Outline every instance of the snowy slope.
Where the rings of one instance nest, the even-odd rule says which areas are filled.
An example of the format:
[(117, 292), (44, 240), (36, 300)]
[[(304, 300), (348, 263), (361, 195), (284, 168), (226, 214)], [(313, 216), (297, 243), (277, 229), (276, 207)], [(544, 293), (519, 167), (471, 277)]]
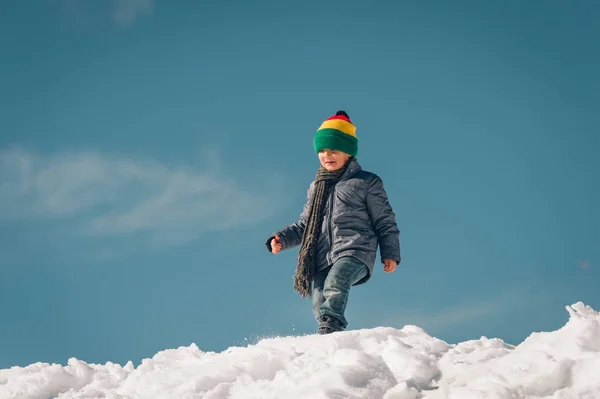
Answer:
[(517, 347), (506, 345), (502, 340), (483, 338), (451, 345), (428, 335), (419, 327), (407, 326), (401, 330), (382, 327), (365, 330), (348, 331), (325, 336), (286, 337), (262, 340), (258, 344), (245, 347), (233, 347), (221, 353), (203, 352), (195, 345), (159, 352), (151, 359), (146, 359), (135, 369), (130, 362), (123, 367), (116, 364), (94, 365), (71, 358), (66, 366), (37, 363), (26, 367), (0, 370), (0, 399), (95, 398), (118, 399), (133, 398), (262, 398), (365, 398), (374, 399), (455, 398), (459, 399), (482, 398), (496, 399), (505, 398), (600, 398), (600, 314), (581, 302), (567, 308), (571, 316), (564, 327), (554, 332), (533, 334)]

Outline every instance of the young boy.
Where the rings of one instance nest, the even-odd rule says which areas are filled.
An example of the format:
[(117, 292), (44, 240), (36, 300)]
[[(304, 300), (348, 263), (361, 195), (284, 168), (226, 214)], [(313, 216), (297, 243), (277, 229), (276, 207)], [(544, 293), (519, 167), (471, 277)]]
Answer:
[(372, 276), (378, 245), (385, 272), (393, 272), (400, 261), (399, 231), (381, 179), (375, 174), (362, 170), (355, 157), (358, 149), (356, 128), (345, 111), (339, 111), (334, 115), (325, 120), (315, 134), (313, 144), (321, 165), (313, 182), (309, 185), (306, 203), (298, 221), (283, 228), (271, 235), (265, 243), (269, 251), (277, 255), (280, 251), (300, 246), (298, 262), (294, 279), (294, 288), (303, 297), (310, 297), (313, 284), (313, 311), (319, 325), (318, 334), (325, 334), (344, 330), (348, 323), (344, 316), (350, 288), (365, 283)]

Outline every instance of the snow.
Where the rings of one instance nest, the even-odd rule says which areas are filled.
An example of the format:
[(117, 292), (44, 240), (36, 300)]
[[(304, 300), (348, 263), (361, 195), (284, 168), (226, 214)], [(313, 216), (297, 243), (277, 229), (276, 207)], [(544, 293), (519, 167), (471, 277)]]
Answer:
[(315, 335), (268, 338), (246, 347), (232, 347), (220, 353), (202, 351), (195, 345), (162, 351), (135, 367), (130, 361), (124, 366), (112, 363), (101, 365), (89, 364), (71, 357), (66, 366), (42, 363), (0, 370), (0, 399), (49, 399), (101, 398), (110, 399), (144, 398), (203, 398), (207, 399), (228, 398), (326, 398), (411, 399), (424, 398), (489, 399), (540, 398), (571, 399), (600, 398), (600, 314), (590, 307), (580, 302), (566, 308), (570, 318), (562, 328), (551, 332), (534, 333), (517, 346), (508, 345), (500, 339), (483, 338), (450, 345), (415, 326), (406, 326), (401, 329), (385, 327), (341, 332), (324, 336)]

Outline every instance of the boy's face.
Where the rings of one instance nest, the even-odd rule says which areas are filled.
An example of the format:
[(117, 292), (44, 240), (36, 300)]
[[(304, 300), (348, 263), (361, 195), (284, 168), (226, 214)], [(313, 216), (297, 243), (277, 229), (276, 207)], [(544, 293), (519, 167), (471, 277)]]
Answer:
[(350, 157), (350, 155), (340, 151), (334, 150), (325, 149), (318, 152), (318, 156), (321, 164), (326, 170), (330, 171), (334, 171), (339, 169), (343, 167)]

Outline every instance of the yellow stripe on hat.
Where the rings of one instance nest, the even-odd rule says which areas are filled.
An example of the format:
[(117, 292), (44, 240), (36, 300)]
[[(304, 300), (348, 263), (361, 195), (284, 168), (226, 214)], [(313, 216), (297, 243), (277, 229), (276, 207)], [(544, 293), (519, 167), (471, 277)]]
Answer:
[(328, 129), (335, 129), (352, 136), (356, 138), (356, 127), (351, 123), (341, 119), (333, 119), (331, 120), (327, 120), (320, 126), (318, 130), (330, 128)]

